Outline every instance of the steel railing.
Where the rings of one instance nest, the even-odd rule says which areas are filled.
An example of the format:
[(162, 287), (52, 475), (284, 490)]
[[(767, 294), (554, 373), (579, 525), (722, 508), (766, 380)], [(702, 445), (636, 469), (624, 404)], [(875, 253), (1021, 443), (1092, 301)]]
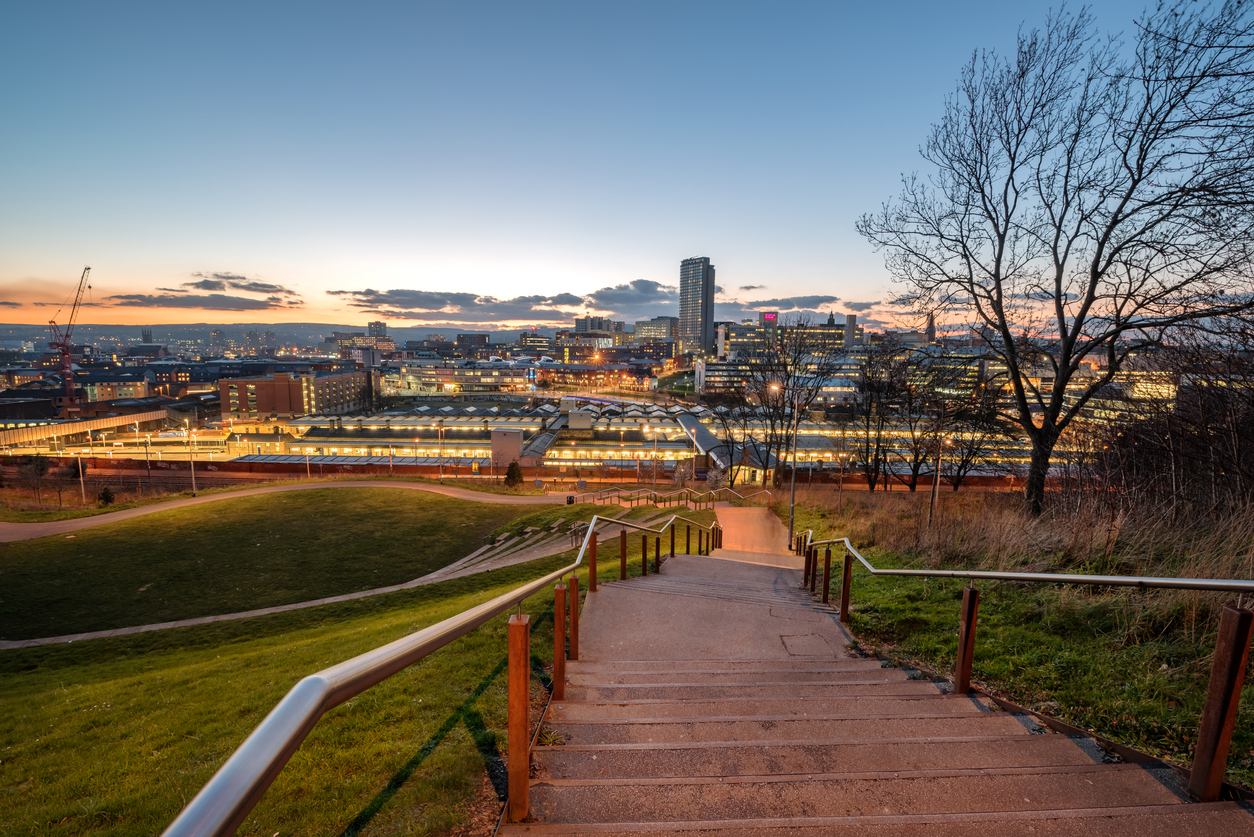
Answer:
[(625, 498), (630, 504), (644, 497), (665, 501), (677, 497), (684, 497), (686, 501), (690, 500), (698, 504), (708, 504), (716, 501), (721, 497), (735, 497), (740, 500), (748, 500), (764, 495), (769, 498), (772, 492), (764, 489), (744, 494), (729, 488), (701, 491), (686, 488), (664, 491), (649, 488), (635, 489), (612, 488), (571, 494), (579, 502), (584, 502), (583, 498), (590, 497), (592, 502), (599, 502), (610, 498), (620, 505)]
[(674, 514), (659, 528), (593, 515), (575, 560), (569, 565), (468, 610), (415, 633), (303, 678), (287, 693), (162, 834), (168, 837), (223, 837), (234, 834), (320, 719), (331, 709), (383, 681), (512, 608), (579, 568), (599, 523), (624, 526), (661, 534), (678, 520), (710, 532), (719, 528), (717, 522), (707, 525)]
[(903, 576), (987, 580), (1086, 585), (1091, 586), (1122, 586), (1239, 593), (1243, 595), (1254, 594), (1254, 581), (1248, 580), (1125, 576), (1081, 574), (954, 570), (924, 570), (877, 568), (858, 552), (847, 537), (822, 540), (812, 540), (813, 530), (808, 530), (798, 536), (803, 540), (803, 549), (840, 543), (870, 574), (878, 576)]
[(824, 552), (821, 596), (824, 603), (829, 601), (832, 574), (830, 545), (841, 544), (844, 550), (839, 609), (840, 622), (849, 621), (852, 557), (874, 576), (965, 579), (970, 581), (963, 591), (954, 679), (955, 693), (970, 692), (979, 596), (975, 580), (1153, 589), (1170, 589), (1239, 594), (1236, 605), (1221, 608), (1210, 679), (1188, 781), (1190, 793), (1203, 802), (1220, 799), (1232, 736), (1240, 702), (1251, 642), (1254, 637), (1254, 612), (1242, 607), (1245, 595), (1254, 594), (1253, 580), (962, 570), (919, 570), (875, 567), (855, 548), (848, 537), (815, 540), (811, 529), (795, 537), (792, 548), (804, 558), (803, 585), (815, 594), (819, 574), (819, 546), (829, 546)]

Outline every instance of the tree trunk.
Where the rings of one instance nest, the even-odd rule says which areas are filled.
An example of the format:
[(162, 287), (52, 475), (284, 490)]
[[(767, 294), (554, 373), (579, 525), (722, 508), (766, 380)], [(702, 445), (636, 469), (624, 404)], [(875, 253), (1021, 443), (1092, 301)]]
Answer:
[(1046, 476), (1048, 472), (1053, 449), (1057, 439), (1051, 439), (1043, 434), (1032, 438), (1032, 451), (1025, 486), (1025, 503), (1030, 514), (1038, 517), (1042, 512), (1043, 508)]

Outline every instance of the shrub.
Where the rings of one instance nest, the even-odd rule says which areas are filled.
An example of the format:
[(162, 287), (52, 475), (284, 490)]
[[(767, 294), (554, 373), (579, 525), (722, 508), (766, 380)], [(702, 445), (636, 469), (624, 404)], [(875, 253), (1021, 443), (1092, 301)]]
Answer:
[(115, 496), (110, 487), (106, 486), (101, 489), (98, 495), (98, 502), (101, 507), (107, 507), (115, 502)]
[(504, 481), (505, 486), (513, 488), (520, 487), (523, 483), (524, 479), (522, 469), (518, 462), (515, 459), (508, 467)]

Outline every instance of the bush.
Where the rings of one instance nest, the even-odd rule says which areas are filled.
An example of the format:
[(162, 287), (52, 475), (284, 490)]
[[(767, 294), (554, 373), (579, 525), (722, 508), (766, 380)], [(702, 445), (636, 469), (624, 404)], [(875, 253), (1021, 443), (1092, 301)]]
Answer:
[(513, 488), (520, 487), (523, 483), (524, 478), (522, 468), (515, 459), (508, 467), (504, 481), (505, 486)]
[(106, 486), (101, 489), (98, 495), (98, 502), (101, 507), (107, 507), (115, 502), (115, 496), (110, 487)]

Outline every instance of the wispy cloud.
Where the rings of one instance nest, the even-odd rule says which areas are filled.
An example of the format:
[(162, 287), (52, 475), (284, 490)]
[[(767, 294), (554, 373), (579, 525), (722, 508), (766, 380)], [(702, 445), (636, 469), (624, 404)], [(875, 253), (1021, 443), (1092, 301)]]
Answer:
[(202, 295), (180, 294), (170, 294), (126, 294), (107, 297), (108, 304), (120, 307), (143, 307), (193, 309), (228, 311), (256, 311), (290, 307), (284, 303), (276, 304), (270, 300), (226, 295), (217, 293)]

